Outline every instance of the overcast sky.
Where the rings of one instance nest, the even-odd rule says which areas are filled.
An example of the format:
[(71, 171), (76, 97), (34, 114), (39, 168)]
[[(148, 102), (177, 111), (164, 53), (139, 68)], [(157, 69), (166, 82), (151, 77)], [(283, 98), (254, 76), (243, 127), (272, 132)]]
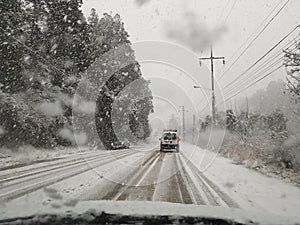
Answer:
[[(300, 23), (300, 0), (290, 0), (284, 10), (279, 14), (233, 67), (221, 80), (218, 79), (224, 70), (228, 68), (234, 60), (242, 51), (239, 47), (244, 43), (251, 34), (256, 35), (266, 22), (262, 26), (262, 23), (278, 3), (279, 5), (275, 12), (271, 15), (274, 15), (287, 0), (149, 0), (84, 0), (83, 10), (86, 16), (89, 15), (91, 8), (95, 8), (100, 16), (104, 13), (120, 14), (132, 43), (148, 40), (166, 41), (170, 43), (176, 43), (192, 51), (195, 56), (207, 57), (209, 53), (207, 50), (202, 52), (199, 50), (203, 36), (198, 37), (196, 32), (205, 33), (210, 33), (209, 39), (213, 38), (214, 44), (214, 51), (217, 56), (225, 56), (227, 62), (224, 67), (221, 61), (215, 63), (215, 75), (218, 81), (221, 92), (223, 87), (239, 75), (249, 66), (267, 51), (284, 36)], [(183, 78), (179, 83), (185, 82), (185, 75), (179, 70), (175, 71), (162, 65), (147, 64), (141, 63), (144, 76), (151, 80), (153, 79), (151, 87), (156, 94), (160, 91), (159, 95), (165, 97), (171, 91), (165, 86), (170, 86), (165, 81), (159, 82), (158, 75), (162, 80), (169, 76), (170, 71), (178, 77), (171, 81), (176, 84), (176, 80), (180, 79), (181, 74)], [(243, 93), (240, 97), (254, 92), (260, 88), (264, 88), (273, 79), (285, 79), (285, 70), (280, 70), (274, 74)], [(205, 62), (202, 69), (199, 69), (202, 84), (209, 85), (210, 77), (209, 63)], [(196, 91), (192, 88), (180, 91), (186, 91), (196, 99), (201, 99), (203, 94), (208, 94), (207, 91)], [(190, 40), (182, 37), (186, 29), (193, 29), (194, 26), (196, 34)], [(198, 107), (197, 111), (206, 105), (196, 100), (195, 107), (190, 105), (186, 107), (191, 108)], [(174, 102), (177, 107), (187, 101), (186, 97), (182, 97), (182, 101)], [(188, 85), (184, 86), (192, 85), (193, 81), (186, 81)], [(166, 90), (165, 94), (161, 94), (161, 90)], [(195, 69), (200, 64), (195, 63)], [(192, 98), (187, 94), (187, 98)], [(194, 114), (193, 109), (190, 114)], [(237, 53), (234, 58), (235, 51)], [(178, 95), (174, 92), (174, 96)], [(222, 98), (218, 95), (218, 99)]]

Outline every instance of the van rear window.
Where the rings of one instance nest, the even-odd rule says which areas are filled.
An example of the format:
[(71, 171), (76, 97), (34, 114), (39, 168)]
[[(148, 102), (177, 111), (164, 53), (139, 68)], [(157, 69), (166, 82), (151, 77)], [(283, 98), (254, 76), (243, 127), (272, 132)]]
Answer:
[(163, 134), (163, 139), (166, 140), (176, 140), (177, 138), (177, 134), (175, 133), (168, 132)]

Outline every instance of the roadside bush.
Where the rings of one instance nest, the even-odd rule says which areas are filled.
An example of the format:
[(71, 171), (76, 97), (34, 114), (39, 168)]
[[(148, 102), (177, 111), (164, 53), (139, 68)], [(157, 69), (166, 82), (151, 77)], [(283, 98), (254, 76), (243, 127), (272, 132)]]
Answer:
[[(284, 170), (292, 170), (297, 173), (300, 172), (300, 135), (292, 135), (288, 133), (286, 123), (287, 125), (287, 120), (284, 115), (280, 110), (276, 110), (269, 114), (247, 114), (243, 112), (239, 115), (235, 115), (231, 109), (226, 112), (226, 127), (228, 128), (224, 137), (224, 140), (217, 134), (222, 132), (218, 132), (210, 136), (208, 131), (209, 129), (201, 133), (197, 144), (202, 147), (206, 147), (212, 149), (220, 148), (220, 153), (224, 156), (233, 159), (236, 164), (245, 164), (249, 167), (253, 168), (272, 167), (276, 173), (283, 173)], [(208, 143), (208, 139), (211, 139), (209, 147)], [(215, 139), (221, 139), (217, 143)], [(220, 144), (219, 142), (223, 140)]]
[(296, 171), (300, 172), (300, 134), (296, 135), (292, 135), (284, 142), (281, 154), (282, 160), (290, 164), (287, 165), (291, 165), (292, 169), (293, 169)]
[(60, 121), (64, 119), (62, 115), (55, 117), (50, 117), (39, 112), (24, 99), (20, 95), (16, 95), (6, 94), (0, 91), (0, 113), (1, 123), (0, 125), (4, 131), (0, 138), (0, 145), (4, 145), (8, 147), (13, 147), (17, 146), (21, 144), (30, 144), (36, 147), (53, 147), (59, 143), (60, 139), (57, 135), (57, 130), (63, 125)]

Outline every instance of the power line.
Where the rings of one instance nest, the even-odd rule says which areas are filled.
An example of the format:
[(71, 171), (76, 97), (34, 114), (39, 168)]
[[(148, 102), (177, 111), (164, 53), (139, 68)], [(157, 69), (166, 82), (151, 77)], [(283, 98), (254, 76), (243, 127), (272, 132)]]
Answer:
[[(262, 29), (254, 38), (242, 52), (234, 61), (227, 70), (223, 73), (222, 74), (218, 80), (222, 79), (224, 76), (236, 63), (245, 53), (251, 46), (259, 37), (267, 28), (271, 23), (280, 13), (286, 6), (289, 2), (291, 0), (287, 0), (286, 2), (277, 12), (268, 22)], [(279, 5), (281, 3), (280, 1)], [(277, 8), (277, 7), (278, 6), (274, 7)]]
[[(255, 79), (259, 78), (261, 75), (262, 74), (263, 74), (273, 68), (277, 65), (279, 64), (277, 63), (283, 62), (284, 58), (284, 56), (283, 56), (279, 58), (266, 68), (263, 69), (265, 70), (258, 72), (260, 73), (254, 74), (253, 73), (252, 78)], [(244, 85), (245, 87), (245, 84), (249, 83), (249, 80), (245, 80), (240, 86), (241, 89)], [(227, 95), (229, 93), (233, 92), (233, 90), (228, 91), (225, 95)], [(238, 89), (237, 87), (236, 89)]]
[(236, 54), (250, 39), (258, 30), (265, 22), (269, 16), (273, 14), (273, 13), (276, 9), (283, 1), (284, 0), (281, 0), (265, 18), (259, 25), (251, 35), (249, 35), (247, 39), (238, 47), (232, 55), (233, 56), (230, 56), (228, 61), (232, 61), (231, 60)]
[[(291, 0), (287, 0), (287, 1), (279, 10), (269, 21), (263, 28), (259, 33), (260, 34), (256, 35), (254, 39), (250, 42), (246, 48), (230, 66), (225, 72), (223, 72), (221, 76), (218, 80), (222, 79), (222, 78), (235, 64), (241, 57), (251, 46), (258, 38), (270, 24), (278, 15), (284, 8), (288, 3)], [(273, 14), (273, 13), (277, 8), (283, 1), (284, 0), (281, 0), (273, 9), (268, 15), (262, 22), (258, 27), (258, 28), (266, 21), (269, 16)], [(237, 50), (230, 58), (229, 60), (231, 60), (231, 59), (240, 48), (251, 38), (256, 31), (255, 32), (251, 34), (248, 38)], [(201, 102), (204, 100), (204, 97), (202, 97)], [(256, 30), (258, 30), (257, 28)]]
[(232, 98), (236, 96), (247, 89), (259, 82), (267, 77), (273, 73), (278, 70), (285, 65), (283, 65), (283, 64), (279, 66), (270, 72), (254, 82), (254, 83), (249, 84), (247, 87), (244, 87), (246, 88), (239, 91), (225, 100), (221, 102), (218, 104), (217, 105), (224, 103)]
[[(235, 90), (242, 88), (244, 85), (250, 82), (251, 82), (251, 80), (256, 78), (260, 76), (260, 74), (263, 74), (274, 67), (274, 66), (278, 65), (278, 63), (282, 62), (284, 58), (284, 56), (280, 56), (280, 54), (277, 54), (267, 61), (258, 67), (253, 71), (249, 73), (245, 74), (246, 75), (247, 75), (246, 79), (240, 81), (235, 83), (233, 89), (231, 89), (227, 88), (224, 94), (225, 95), (227, 95)], [(291, 50), (293, 51), (297, 48), (295, 48)], [(232, 84), (231, 86), (233, 86)]]
[(223, 10), (221, 12), (220, 16), (218, 17), (217, 24), (219, 24), (219, 22), (223, 15), (225, 10), (227, 7), (230, 1), (231, 0), (227, 0), (227, 1), (224, 7), (223, 6)]
[[(245, 71), (240, 75), (246, 74), (249, 71), (256, 65), (261, 61), (268, 55), (277, 47), (290, 35), (298, 28), (300, 27), (300, 25), (298, 25), (290, 32), (285, 36), (276, 44), (266, 53), (261, 57)], [(249, 85), (244, 89), (239, 91), (235, 94), (229, 98), (224, 101), (222, 102), (224, 102), (234, 97), (243, 91), (247, 89), (263, 79), (279, 69), (280, 68), (283, 66), (281, 64), (278, 69), (278, 67), (277, 67), (269, 73), (265, 75), (261, 78), (257, 80)], [(297, 38), (295, 41), (295, 39), (291, 41), (290, 41), (286, 44), (279, 50), (272, 55), (273, 58), (265, 60), (263, 64), (265, 66), (273, 60), (279, 55), (281, 55), (277, 53), (283, 50), (282, 49), (288, 46), (288, 48), (291, 47), (291, 44), (289, 43), (297, 41)], [(273, 68), (275, 63), (277, 64), (279, 60), (283, 59), (283, 57), (281, 57), (267, 67), (267, 70), (260, 65), (255, 71), (256, 73), (259, 71), (258, 68), (263, 69), (263, 72), (267, 71), (271, 68)], [(255, 74), (250, 75), (256, 79), (262, 74)], [(203, 112), (209, 105), (209, 103), (206, 104), (206, 105), (199, 113)], [(226, 86), (227, 87), (228, 87), (234, 83), (234, 81), (231, 82), (231, 83)], [(241, 77), (239, 75), (239, 77), (235, 79), (235, 81), (239, 78)], [(231, 91), (232, 92), (227, 92), (229, 93), (233, 92)], [(220, 104), (219, 102), (218, 106)]]
[[(282, 57), (278, 59), (262, 71), (261, 71), (258, 73), (253, 75), (257, 75), (252, 77), (254, 78), (252, 79), (256, 79), (260, 77), (260, 76), (276, 66), (279, 63), (283, 60), (283, 57)], [(236, 90), (241, 89), (245, 86), (244, 85), (249, 83), (248, 79), (247, 81), (246, 79), (245, 82), (244, 82), (240, 85), (241, 86), (234, 89), (230, 90), (226, 93), (224, 95), (226, 96), (230, 94)]]
[[(225, 102), (239, 94), (247, 89), (251, 87), (262, 80), (269, 76), (273, 73), (278, 70), (285, 65), (283, 64), (281, 64), (274, 69), (266, 74), (262, 76), (260, 75), (264, 73), (261, 73), (257, 74), (257, 76), (253, 79), (257, 79), (252, 83), (251, 83), (244, 88), (240, 88), (240, 91), (239, 91), (228, 98), (224, 101), (222, 102)], [(283, 56), (278, 59), (270, 66), (269, 67), (266, 71), (262, 71), (265, 72), (266, 72), (271, 68), (275, 68), (273, 67), (279, 63), (279, 62), (283, 60), (284, 56)], [(297, 50), (296, 46), (292, 51), (297, 51)], [(218, 106), (220, 104), (219, 102)]]
[(229, 14), (228, 12), (227, 16), (224, 21), (224, 25), (226, 23), (230, 15), (233, 10), (233, 9), (237, 2), (237, 0), (235, 0), (231, 8), (230, 9)]
[[(274, 73), (274, 72), (278, 70), (285, 65), (283, 64), (281, 64), (274, 69), (266, 74), (262, 76), (261, 75), (262, 74), (257, 74), (260, 76), (256, 76), (255, 78), (256, 80), (252, 83), (251, 83), (248, 85), (243, 89), (242, 89), (233, 95), (228, 98), (224, 101), (222, 102), (225, 102), (234, 97), (240, 93), (251, 87), (262, 80)], [(281, 61), (284, 57), (283, 55), (282, 57), (280, 57), (277, 61), (272, 64), (271, 68), (274, 68), (274, 64), (278, 64), (278, 63), (279, 59)], [(297, 50), (297, 48), (294, 48), (294, 50)], [(220, 104), (219, 102), (218, 106)]]
[(297, 26), (290, 32), (285, 36), (276, 44), (262, 56), (255, 62), (250, 66), (242, 73), (238, 76), (232, 81), (225, 86), (224, 89), (228, 87), (238, 80), (243, 76), (256, 65), (263, 59), (272, 51), (278, 46), (290, 35), (299, 27), (299, 25)]
[[(283, 67), (283, 64), (281, 64), (281, 65), (277, 67), (270, 72), (266, 74), (261, 77), (261, 73), (255, 75), (258, 75), (254, 77), (254, 79), (258, 79), (251, 83), (247, 86), (243, 88), (244, 87), (239, 87), (240, 90), (235, 93), (229, 97), (225, 100), (224, 100), (216, 105), (217, 106), (229, 100), (246, 90), (254, 85), (272, 74), (276, 71)], [(273, 68), (275, 67), (273, 66), (278, 64), (278, 62), (282, 61), (283, 57), (280, 58), (270, 66), (263, 71), (263, 73), (268, 71), (269, 69)], [(210, 104), (208, 102), (205, 106), (199, 113), (203, 112)], [(231, 90), (230, 91), (225, 94), (225, 95), (229, 95), (233, 92), (235, 91)], [(245, 82), (243, 85), (248, 83)]]
[[(279, 56), (283, 53), (282, 50), (281, 48), (278, 53), (277, 51), (277, 54), (272, 55), (272, 57), (267, 60), (268, 61), (263, 62), (263, 64), (259, 66), (253, 71), (249, 74), (248, 73), (246, 79), (240, 81), (235, 83), (234, 87), (233, 88), (235, 89), (227, 90), (225, 88), (225, 96), (228, 92), (232, 92), (232, 90), (237, 89), (241, 86), (243, 86), (245, 83), (250, 81), (253, 77), (257, 77), (257, 73), (263, 73), (267, 70), (273, 67), (282, 60), (284, 59), (284, 56)], [(290, 50), (293, 51), (297, 48), (296, 47), (292, 49)], [(292, 43), (289, 47), (291, 47)]]

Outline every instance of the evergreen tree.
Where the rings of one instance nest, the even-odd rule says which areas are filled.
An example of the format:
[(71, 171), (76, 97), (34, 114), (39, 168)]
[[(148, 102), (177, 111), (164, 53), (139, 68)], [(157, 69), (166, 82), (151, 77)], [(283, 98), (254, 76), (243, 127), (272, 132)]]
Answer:
[(23, 37), (24, 15), (24, 11), (22, 8), (22, 0), (16, 0), (12, 1), (10, 0), (2, 0), (0, 3), (0, 87), (3, 92), (14, 93), (25, 89), (26, 79), (22, 72), (24, 55)]
[(231, 131), (233, 131), (235, 129), (236, 123), (236, 117), (233, 112), (233, 110), (229, 109), (227, 110), (226, 111), (226, 128)]
[(267, 116), (267, 123), (269, 130), (276, 133), (285, 132), (287, 129), (287, 120), (284, 115), (284, 114), (281, 110), (277, 109)]
[[(108, 54), (109, 56), (101, 58), (102, 62), (98, 63), (96, 70), (98, 70), (93, 72), (94, 75), (104, 74), (109, 74), (123, 62), (128, 60), (134, 62), (129, 65), (116, 72), (110, 77), (106, 83), (105, 88), (100, 91), (100, 95), (97, 102), (97, 107), (96, 124), (99, 137), (107, 148), (114, 148), (115, 143), (120, 141), (114, 132), (112, 121), (112, 109), (114, 100), (122, 90), (136, 80), (142, 78), (139, 64), (135, 61), (134, 53), (130, 45), (129, 36), (125, 30), (124, 25), (118, 14), (113, 16), (104, 13), (104, 17), (100, 19), (98, 23), (94, 28), (95, 38), (97, 47), (95, 49), (99, 49), (98, 54), (104, 54), (110, 50), (112, 51), (120, 46), (127, 50), (123, 54), (116, 56)], [(148, 98), (146, 98), (134, 104), (136, 109), (131, 111), (130, 115), (123, 115), (129, 120), (129, 126), (133, 134), (139, 138), (144, 138), (150, 136), (150, 130), (148, 122), (148, 115), (153, 109), (152, 101)], [(135, 97), (133, 93), (138, 90), (132, 90), (125, 99), (121, 105), (120, 110), (120, 114), (127, 110), (122, 110), (132, 104), (131, 100)], [(126, 126), (125, 120), (121, 123), (120, 123), (118, 128), (123, 134), (124, 139), (129, 132)], [(145, 85), (141, 85), (138, 89), (140, 93), (150, 91), (146, 81)], [(101, 38), (100, 40), (96, 38)]]
[[(80, 8), (82, 4), (82, 0), (51, 0), (47, 1), (31, 0), (19, 0), (11, 1), (5, 0), (0, 2), (0, 27), (2, 31), (0, 35), (0, 106), (0, 116), (6, 119), (1, 125), (6, 133), (0, 137), (0, 145), (29, 143), (39, 147), (52, 147), (58, 144), (73, 144), (75, 139), (71, 137), (67, 140), (60, 134), (63, 129), (72, 135), (72, 102), (81, 74), (89, 68), (89, 76), (94, 77), (94, 87), (100, 92), (97, 103), (98, 109), (96, 117), (97, 130), (102, 142), (109, 148), (121, 138), (115, 135), (111, 118), (113, 103), (122, 90), (132, 82), (143, 78), (139, 66), (134, 57), (134, 53), (130, 46), (129, 36), (125, 30), (119, 15), (112, 16), (105, 14), (103, 18), (99, 19), (96, 10), (92, 10), (91, 15), (86, 22)], [(153, 109), (149, 83), (143, 80), (143, 84), (139, 88), (139, 94), (148, 93), (146, 97), (137, 102), (132, 102), (135, 96), (133, 92), (123, 98), (122, 103), (124, 108), (130, 105), (134, 105), (134, 110), (124, 116), (121, 109), (118, 114), (127, 118), (132, 132), (141, 139), (149, 136), (150, 132), (148, 116)], [(126, 53), (115, 56), (102, 57), (106, 52), (125, 45)], [(59, 106), (56, 113), (52, 114), (41, 108), (46, 106), (46, 108)], [(113, 70), (113, 75), (107, 80), (104, 88), (100, 87), (101, 81)], [(115, 73), (119, 64), (127, 60), (131, 63)], [(98, 58), (102, 60), (99, 67), (91, 67), (92, 63)], [(120, 123), (119, 131), (124, 130), (122, 138), (126, 138), (125, 124)], [(94, 115), (90, 119), (95, 120)]]
[(94, 28), (98, 25), (99, 21), (99, 17), (97, 13), (95, 8), (92, 8), (91, 11), (90, 17), (88, 18), (88, 22), (90, 27)]
[(300, 43), (299, 41), (296, 45), (296, 50), (291, 50), (289, 49), (285, 51), (285, 66), (287, 69), (288, 76), (287, 78), (288, 84), (287, 84), (291, 92), (300, 97)]
[(45, 54), (47, 58), (49, 58), (59, 70), (52, 70), (52, 83), (60, 87), (64, 86), (64, 81), (71, 75), (78, 75), (79, 72), (85, 71), (90, 64), (89, 52), (88, 52), (86, 47), (89, 43), (89, 39), (87, 31), (87, 24), (80, 8), (82, 4), (82, 0), (71, 0), (69, 1), (61, 0), (55, 1), (46, 1), (47, 14), (46, 23), (45, 37), (47, 41), (45, 45), (46, 49)]
[(201, 129), (204, 131), (209, 127), (212, 125), (212, 117), (209, 115), (207, 115), (201, 125)]

